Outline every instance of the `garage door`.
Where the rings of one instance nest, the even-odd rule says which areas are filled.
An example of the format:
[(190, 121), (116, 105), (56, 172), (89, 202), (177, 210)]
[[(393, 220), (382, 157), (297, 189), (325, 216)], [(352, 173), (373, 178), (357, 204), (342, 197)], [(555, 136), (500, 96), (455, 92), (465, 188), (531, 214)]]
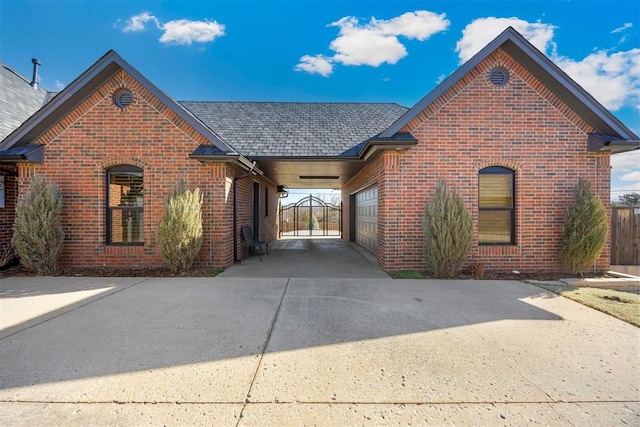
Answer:
[(376, 186), (365, 189), (355, 195), (355, 202), (356, 242), (372, 252), (376, 254), (377, 242), (377, 222), (378, 200), (378, 190)]

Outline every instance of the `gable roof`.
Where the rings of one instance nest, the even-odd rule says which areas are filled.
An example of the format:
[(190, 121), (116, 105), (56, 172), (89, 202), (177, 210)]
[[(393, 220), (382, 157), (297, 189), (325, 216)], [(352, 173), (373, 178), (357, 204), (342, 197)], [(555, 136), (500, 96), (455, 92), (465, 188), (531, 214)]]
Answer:
[(0, 63), (0, 142), (39, 109), (44, 106), (51, 96), (50, 92), (41, 87), (36, 88), (32, 87), (28, 79), (27, 79), (5, 64)]
[(626, 148), (618, 151), (627, 151), (631, 145), (636, 148), (640, 147), (640, 143), (637, 136), (594, 98), (512, 27), (509, 27), (453, 73), (431, 92), (423, 98), (395, 123), (381, 133), (380, 138), (391, 138), (415, 117), (477, 65), (485, 59), (498, 48), (502, 49), (516, 60), (590, 125), (595, 129), (598, 134), (611, 136), (609, 143), (613, 144), (617, 141), (632, 142)]
[(30, 117), (20, 126), (11, 133), (4, 141), (0, 142), (0, 151), (29, 144), (53, 126), (63, 117), (70, 112), (105, 82), (122, 69), (133, 77), (146, 89), (159, 99), (169, 108), (205, 137), (213, 145), (226, 154), (240, 156), (237, 152), (188, 111), (159, 89), (115, 52), (110, 50), (42, 108)]
[(354, 150), (387, 128), (409, 109), (394, 103), (312, 103), (290, 102), (179, 102), (186, 108), (237, 150), (250, 158), (277, 157), (327, 157), (356, 156), (358, 150)]

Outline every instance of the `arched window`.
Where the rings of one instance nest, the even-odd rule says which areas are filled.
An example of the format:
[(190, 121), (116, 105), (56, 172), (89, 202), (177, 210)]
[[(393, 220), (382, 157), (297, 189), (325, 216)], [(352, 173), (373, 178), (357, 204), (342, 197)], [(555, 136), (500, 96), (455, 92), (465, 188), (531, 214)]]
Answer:
[(106, 238), (107, 244), (116, 245), (140, 245), (144, 244), (143, 201), (143, 169), (129, 165), (122, 165), (107, 169), (107, 216)]
[(479, 217), (478, 221), (479, 239), (479, 244), (502, 244), (511, 245), (515, 244), (515, 174), (513, 170), (504, 167), (492, 166), (479, 170)]

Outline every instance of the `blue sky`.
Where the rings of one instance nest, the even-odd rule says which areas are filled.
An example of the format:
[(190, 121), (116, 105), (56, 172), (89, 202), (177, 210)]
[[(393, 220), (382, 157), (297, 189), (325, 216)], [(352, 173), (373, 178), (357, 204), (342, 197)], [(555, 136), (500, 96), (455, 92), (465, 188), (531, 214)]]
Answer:
[[(636, 133), (640, 135), (640, 4), (636, 1), (388, 1), (291, 0), (165, 1), (106, 0), (64, 1), (34, 1), (0, 0), (0, 60), (30, 78), (32, 69), (31, 58), (41, 59), (40, 84), (50, 90), (60, 90), (112, 48), (175, 100), (336, 101), (393, 102), (411, 107), (506, 27), (511, 24)], [(640, 190), (640, 151), (613, 156), (612, 196)]]

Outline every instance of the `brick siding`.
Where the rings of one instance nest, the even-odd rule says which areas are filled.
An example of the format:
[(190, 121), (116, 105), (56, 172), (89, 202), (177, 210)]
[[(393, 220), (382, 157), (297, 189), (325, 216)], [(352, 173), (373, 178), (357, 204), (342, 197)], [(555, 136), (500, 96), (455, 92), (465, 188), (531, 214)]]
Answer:
[(13, 232), (12, 228), (15, 220), (15, 209), (17, 197), (17, 178), (14, 174), (4, 173), (5, 174), (0, 173), (0, 175), (4, 176), (5, 194), (5, 207), (0, 209), (0, 254), (2, 254), (7, 247), (10, 246)]
[[(246, 173), (226, 163), (201, 163), (187, 157), (198, 145), (207, 143), (206, 139), (123, 70), (100, 87), (35, 142), (46, 145), (44, 165), (19, 165), (19, 191), (21, 195), (26, 190), (33, 175), (37, 174), (60, 187), (64, 198), (62, 221), (66, 235), (61, 258), (61, 265), (128, 267), (157, 266), (163, 265), (156, 239), (157, 225), (163, 216), (166, 197), (179, 179), (184, 179), (188, 188), (200, 187), (203, 197), (203, 246), (196, 260), (196, 264), (223, 267), (233, 264), (233, 178)], [(144, 246), (115, 246), (106, 244), (106, 171), (111, 167), (124, 164), (133, 165), (144, 170)], [(244, 182), (239, 180), (238, 210), (239, 214), (238, 227), (245, 222), (247, 213), (251, 215), (252, 193), (244, 191)], [(125, 86), (134, 94), (134, 103), (123, 110), (113, 103), (113, 94)], [(270, 194), (277, 194), (275, 185), (262, 178), (256, 178), (264, 186), (270, 187)], [(273, 226), (264, 225), (270, 237), (278, 235)], [(238, 228), (238, 242), (241, 247), (241, 234)], [(0, 221), (5, 219), (0, 212)], [(275, 221), (276, 213), (270, 219)]]
[[(348, 206), (349, 194), (374, 183), (378, 185), (378, 262), (387, 272), (403, 269), (424, 269), (422, 219), (425, 203), (434, 195), (436, 183), (444, 179), (449, 189), (458, 191), (474, 219), (474, 244), (468, 262), (480, 262), (489, 270), (530, 272), (545, 271), (561, 271), (558, 254), (560, 249), (564, 211), (572, 203), (572, 190), (579, 178), (587, 179), (605, 206), (610, 217), (610, 188), (609, 153), (587, 153), (587, 133), (594, 131), (561, 101), (505, 52), (497, 50), (456, 83), (406, 125), (402, 130), (411, 132), (420, 142), (406, 152), (386, 152), (361, 171), (343, 190), (343, 203)], [(516, 244), (512, 246), (479, 246), (477, 235), (478, 213), (478, 170), (493, 165), (515, 169), (516, 189)], [(511, 74), (506, 86), (496, 87), (487, 80), (487, 72), (495, 66), (504, 67)], [(608, 242), (595, 268), (605, 271), (609, 266), (609, 246)], [(345, 218), (345, 236), (349, 236), (349, 220)]]

